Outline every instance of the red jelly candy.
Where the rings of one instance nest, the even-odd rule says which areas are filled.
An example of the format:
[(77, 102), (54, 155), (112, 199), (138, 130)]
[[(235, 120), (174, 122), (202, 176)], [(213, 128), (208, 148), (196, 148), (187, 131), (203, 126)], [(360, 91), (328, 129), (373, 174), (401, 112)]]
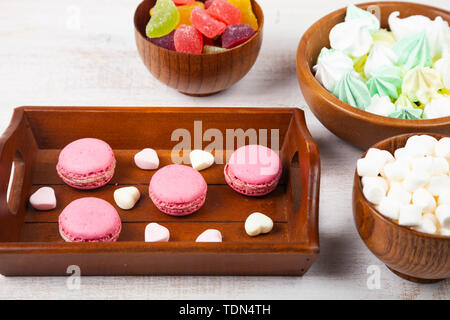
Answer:
[(223, 22), (228, 25), (232, 25), (239, 24), (241, 20), (241, 13), (239, 9), (235, 6), (225, 0), (214, 0), (210, 6), (208, 7), (207, 12), (209, 14), (213, 17)]
[(206, 10), (199, 7), (195, 7), (191, 14), (191, 21), (193, 26), (204, 35), (209, 38), (213, 38), (223, 33), (227, 26), (222, 22), (214, 18), (208, 14)]
[(205, 8), (206, 9), (210, 8), (209, 7), (215, 0), (207, 0), (204, 2)]
[(179, 5), (191, 5), (196, 1), (194, 0), (173, 0), (174, 4), (178, 6)]
[(255, 34), (255, 30), (249, 25), (245, 24), (241, 24), (237, 25), (231, 25), (227, 27), (222, 36), (222, 47), (229, 49), (234, 47), (248, 40)]
[(149, 38), (149, 40), (153, 43), (158, 46), (166, 49), (175, 51), (174, 36), (175, 31), (172, 31), (172, 32), (165, 36), (158, 38)]
[(174, 42), (177, 53), (178, 52), (197, 54), (201, 54), (203, 50), (203, 37), (201, 33), (191, 26), (181, 25), (175, 31), (174, 38)]

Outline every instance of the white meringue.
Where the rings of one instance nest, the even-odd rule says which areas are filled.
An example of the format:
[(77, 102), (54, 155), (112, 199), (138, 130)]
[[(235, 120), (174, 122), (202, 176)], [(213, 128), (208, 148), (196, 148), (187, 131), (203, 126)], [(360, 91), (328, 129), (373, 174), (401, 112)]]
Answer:
[(387, 116), (395, 111), (395, 105), (393, 104), (388, 96), (381, 96), (381, 97), (377, 94), (375, 94), (371, 99), (371, 104), (364, 110), (372, 113), (383, 116)]
[(429, 103), (425, 105), (424, 110), (424, 118), (427, 119), (431, 119), (450, 116), (450, 97), (448, 97), (440, 95), (438, 98), (432, 99)]
[(442, 58), (435, 62), (433, 68), (441, 73), (442, 77), (442, 80), (445, 88), (450, 89), (450, 57), (445, 57), (447, 58)]
[(318, 59), (318, 63), (313, 67), (313, 71), (315, 71), (315, 76), (318, 81), (329, 91), (333, 91), (335, 87), (337, 82), (347, 73), (353, 69), (353, 60), (341, 52), (336, 50), (324, 48), (321, 53)]
[(433, 57), (441, 56), (443, 52), (443, 45), (447, 43), (450, 38), (449, 33), (450, 35), (450, 29), (447, 21), (443, 21), (442, 17), (438, 16), (426, 26), (426, 32), (428, 41), (431, 51)]
[(335, 25), (331, 30), (329, 36), (331, 47), (353, 57), (359, 57), (365, 55), (370, 49), (373, 43), (373, 39), (365, 22), (359, 19), (354, 19)]
[(390, 14), (388, 21), (390, 29), (393, 33), (397, 40), (405, 36), (418, 33), (422, 31), (427, 28), (427, 26), (431, 24), (431, 20), (427, 17), (420, 15), (415, 15), (404, 18), (399, 18), (400, 12), (396, 11)]
[(394, 67), (397, 60), (397, 56), (391, 48), (383, 44), (379, 43), (375, 43), (367, 58), (366, 63), (364, 69), (365, 74), (368, 78), (373, 77), (376, 72), (380, 70), (381, 67)]

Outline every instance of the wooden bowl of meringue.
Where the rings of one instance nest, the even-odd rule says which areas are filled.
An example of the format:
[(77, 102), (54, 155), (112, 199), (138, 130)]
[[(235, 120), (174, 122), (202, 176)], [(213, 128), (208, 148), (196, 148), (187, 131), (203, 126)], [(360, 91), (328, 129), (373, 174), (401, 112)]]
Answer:
[[(450, 11), (421, 4), (404, 2), (370, 2), (337, 10), (320, 19), (309, 28), (302, 37), (297, 50), (297, 76), (303, 95), (311, 110), (324, 126), (337, 136), (358, 147), (365, 149), (381, 140), (401, 134), (419, 132), (430, 132), (450, 135), (450, 43), (442, 40), (449, 32)], [(389, 47), (396, 46), (403, 49), (395, 59), (402, 59), (405, 64), (411, 66), (418, 63), (417, 67), (411, 68), (409, 72), (417, 72), (410, 76), (409, 85), (419, 88), (416, 93), (426, 97), (434, 96), (429, 104), (414, 103), (411, 108), (403, 107), (403, 99), (408, 103), (402, 89), (406, 82), (406, 74), (398, 92), (398, 99), (394, 102), (392, 97), (372, 93), (385, 90), (389, 95), (389, 87), (383, 78), (372, 81), (369, 74), (379, 72), (384, 77), (393, 77), (383, 65), (394, 59), (384, 52), (376, 55), (379, 44)], [(369, 96), (359, 81), (354, 79), (358, 71), (368, 78)], [(403, 41), (403, 45), (398, 45), (401, 41), (394, 43), (397, 37), (401, 39), (405, 38), (418, 31), (415, 41)], [(378, 29), (376, 32), (376, 21), (368, 16), (369, 12), (378, 19)], [(442, 70), (440, 78), (436, 76), (437, 65)], [(341, 51), (346, 53), (346, 58), (340, 59), (338, 55)], [(333, 52), (328, 61), (321, 58)], [(430, 82), (432, 87), (417, 87)], [(356, 23), (346, 23), (353, 19), (361, 19)], [(421, 49), (431, 53), (421, 55)], [(390, 116), (379, 115), (387, 111)], [(328, 63), (318, 63), (319, 58)], [(397, 100), (402, 107), (397, 108)], [(420, 64), (429, 67), (419, 68)], [(423, 47), (417, 44), (423, 41)], [(351, 42), (353, 38), (360, 40)]]

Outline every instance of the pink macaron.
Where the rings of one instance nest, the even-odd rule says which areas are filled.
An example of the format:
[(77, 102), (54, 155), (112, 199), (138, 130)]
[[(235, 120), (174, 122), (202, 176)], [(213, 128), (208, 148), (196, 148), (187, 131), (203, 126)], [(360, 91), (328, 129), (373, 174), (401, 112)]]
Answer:
[(281, 175), (282, 169), (281, 161), (277, 153), (267, 147), (260, 145), (249, 145), (238, 148), (233, 154), (224, 169), (225, 179), (229, 186), (239, 193), (249, 196), (263, 196), (273, 191), (277, 186)]
[(68, 242), (113, 242), (118, 239), (121, 229), (121, 220), (116, 210), (111, 204), (104, 200), (92, 197), (88, 197), (75, 200), (65, 207), (59, 217), (59, 232), (63, 239)]
[(149, 194), (152, 201), (159, 210), (169, 215), (178, 216), (182, 216), (190, 214), (200, 209), (205, 202), (207, 190), (207, 184), (202, 175), (197, 171), (191, 167), (183, 165), (175, 165), (166, 166), (158, 170), (153, 176), (150, 182), (149, 189)]
[(101, 140), (93, 138), (85, 138), (74, 141), (69, 144), (60, 152), (57, 167), (58, 175), (62, 178), (64, 182), (73, 187), (79, 189), (93, 189), (98, 188), (108, 183), (113, 178), (116, 162), (113, 151), (107, 143)]

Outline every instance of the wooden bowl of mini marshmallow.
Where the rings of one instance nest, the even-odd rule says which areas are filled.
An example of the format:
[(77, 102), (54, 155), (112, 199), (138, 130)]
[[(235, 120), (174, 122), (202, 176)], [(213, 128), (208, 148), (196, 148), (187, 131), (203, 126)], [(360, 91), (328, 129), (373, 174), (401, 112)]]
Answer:
[(450, 137), (438, 134), (407, 134), (389, 138), (378, 143), (368, 150), (358, 162), (354, 178), (353, 195), (353, 210), (356, 227), (366, 246), (397, 275), (411, 281), (426, 283), (450, 278), (450, 178), (449, 174), (450, 152)]

